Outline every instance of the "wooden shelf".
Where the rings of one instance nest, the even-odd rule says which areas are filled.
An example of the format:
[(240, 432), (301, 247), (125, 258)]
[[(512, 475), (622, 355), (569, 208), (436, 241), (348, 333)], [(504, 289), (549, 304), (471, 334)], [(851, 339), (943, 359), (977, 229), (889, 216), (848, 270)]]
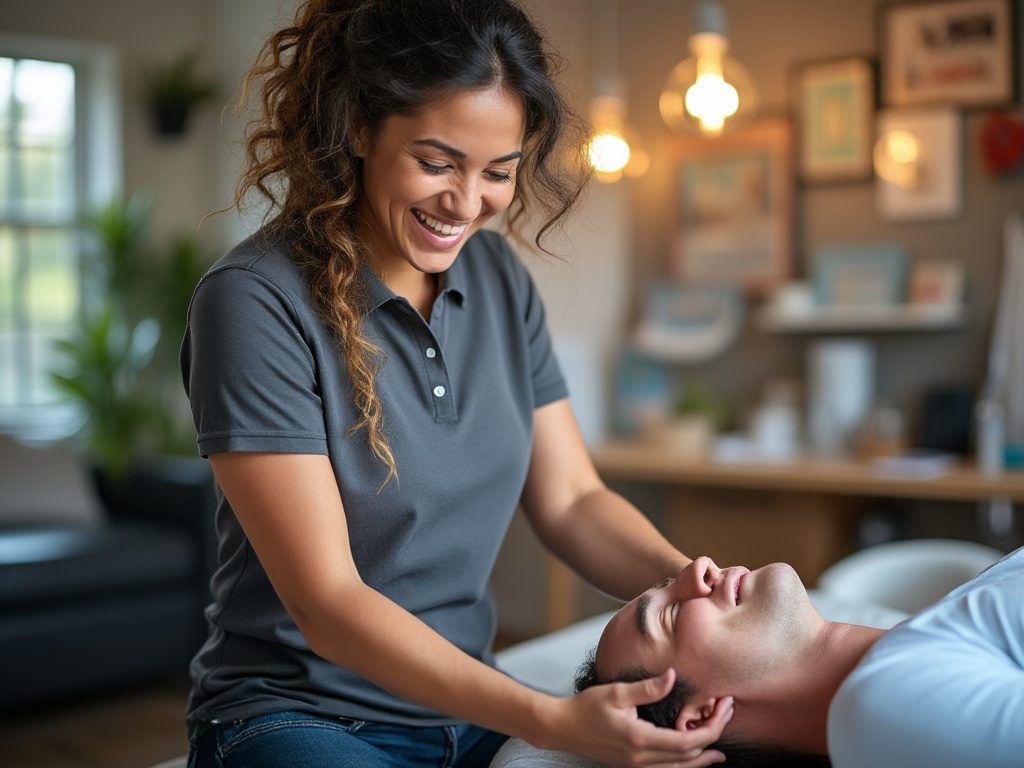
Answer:
[(941, 476), (922, 478), (882, 473), (868, 462), (848, 460), (803, 459), (791, 462), (771, 463), (729, 463), (681, 458), (662, 448), (638, 442), (608, 442), (591, 454), (597, 470), (605, 479), (657, 482), (698, 487), (782, 491), (858, 496), (976, 501), (1003, 498), (1019, 503), (1024, 502), (1024, 471), (1007, 471), (995, 476), (984, 476), (971, 464), (957, 465)]
[(853, 308), (847, 307), (820, 308), (797, 314), (783, 314), (770, 307), (763, 309), (758, 316), (759, 327), (765, 332), (791, 334), (933, 332), (957, 330), (966, 327), (965, 311), (962, 306), (925, 307), (909, 305), (890, 307)]

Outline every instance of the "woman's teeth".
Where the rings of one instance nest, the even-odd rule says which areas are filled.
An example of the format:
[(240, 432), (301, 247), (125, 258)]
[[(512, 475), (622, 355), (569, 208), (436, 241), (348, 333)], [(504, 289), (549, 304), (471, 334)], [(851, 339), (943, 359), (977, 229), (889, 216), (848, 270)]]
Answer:
[(452, 225), (438, 221), (417, 210), (414, 209), (414, 213), (417, 219), (436, 233), (445, 236), (455, 236), (459, 235), (465, 230), (468, 225), (464, 224), (460, 225)]

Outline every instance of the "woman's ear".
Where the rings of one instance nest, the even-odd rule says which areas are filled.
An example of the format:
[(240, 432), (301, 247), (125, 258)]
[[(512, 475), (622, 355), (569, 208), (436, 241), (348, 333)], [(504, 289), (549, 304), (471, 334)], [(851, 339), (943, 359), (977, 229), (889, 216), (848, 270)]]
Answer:
[(691, 700), (684, 705), (677, 719), (677, 730), (692, 730), (703, 726), (713, 715), (718, 699), (714, 697), (710, 697), (702, 701)]
[(369, 148), (369, 132), (366, 127), (362, 122), (358, 122), (353, 126), (351, 142), (355, 156), (359, 158), (364, 158)]

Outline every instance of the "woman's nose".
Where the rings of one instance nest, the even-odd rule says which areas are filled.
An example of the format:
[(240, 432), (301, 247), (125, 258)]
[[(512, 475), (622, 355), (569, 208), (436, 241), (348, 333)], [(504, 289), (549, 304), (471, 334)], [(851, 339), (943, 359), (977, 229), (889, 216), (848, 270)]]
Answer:
[(482, 203), (478, 186), (474, 183), (466, 181), (455, 184), (441, 196), (441, 204), (452, 217), (462, 222), (469, 222), (475, 220), (480, 214)]

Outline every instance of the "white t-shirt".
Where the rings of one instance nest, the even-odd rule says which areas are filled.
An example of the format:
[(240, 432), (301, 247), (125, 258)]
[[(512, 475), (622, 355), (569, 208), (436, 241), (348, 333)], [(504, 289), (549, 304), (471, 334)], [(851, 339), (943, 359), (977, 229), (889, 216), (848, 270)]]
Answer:
[(927, 766), (931, 768), (1019, 768), (1024, 765), (1024, 548), (1020, 548), (930, 608), (903, 623), (882, 637), (843, 683), (829, 707), (828, 745), (834, 768), (878, 768), (882, 766)]

